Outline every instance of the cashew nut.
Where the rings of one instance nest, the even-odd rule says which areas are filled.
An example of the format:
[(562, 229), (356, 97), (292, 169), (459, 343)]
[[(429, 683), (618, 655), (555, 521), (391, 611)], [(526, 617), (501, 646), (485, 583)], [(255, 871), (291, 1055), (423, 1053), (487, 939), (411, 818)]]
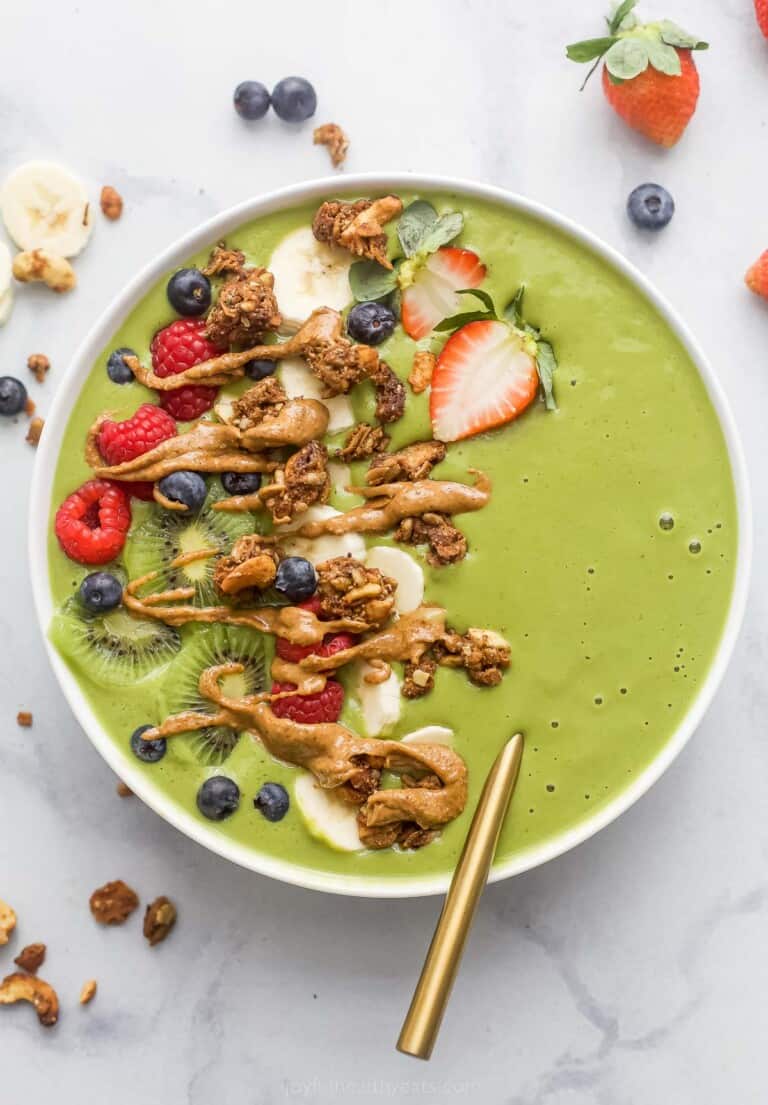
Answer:
[(7, 944), (11, 933), (15, 927), (17, 922), (17, 918), (13, 909), (6, 903), (0, 900), (0, 945)]
[(34, 1006), (41, 1024), (45, 1026), (52, 1026), (57, 1022), (59, 1009), (58, 997), (54, 989), (45, 981), (32, 975), (17, 973), (5, 977), (0, 985), (0, 1004), (13, 1004), (19, 1001), (27, 1001)]
[(76, 275), (70, 263), (64, 258), (44, 250), (39, 249), (18, 253), (13, 261), (13, 276), (20, 282), (42, 282), (56, 292), (67, 292), (76, 286)]

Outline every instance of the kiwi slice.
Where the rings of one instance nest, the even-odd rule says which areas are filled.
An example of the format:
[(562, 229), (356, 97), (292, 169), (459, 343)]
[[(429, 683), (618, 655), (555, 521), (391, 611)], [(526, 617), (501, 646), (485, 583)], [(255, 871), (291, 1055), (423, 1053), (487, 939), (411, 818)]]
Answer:
[(157, 673), (180, 652), (181, 640), (177, 630), (155, 620), (135, 617), (122, 606), (101, 615), (91, 615), (84, 611), (77, 599), (71, 598), (51, 621), (50, 638), (65, 659), (97, 685), (107, 687), (126, 687)]
[[(164, 713), (169, 714), (190, 710), (206, 712), (216, 708), (200, 695), (198, 685), (201, 672), (209, 667), (234, 662), (243, 664), (244, 672), (224, 677), (221, 684), (224, 693), (230, 698), (238, 698), (265, 690), (267, 669), (263, 636), (256, 631), (244, 627), (215, 624), (208, 626), (194, 626), (185, 630), (183, 649), (163, 679), (166, 688)], [(223, 763), (237, 744), (240, 734), (224, 726), (211, 726), (187, 735), (182, 734), (173, 738), (174, 747), (180, 742), (201, 764), (214, 765)]]
[(178, 512), (154, 508), (148, 519), (132, 531), (125, 547), (123, 559), (130, 579), (135, 579), (151, 572), (158, 572), (156, 579), (148, 584), (144, 594), (191, 586), (196, 590), (192, 603), (199, 605), (211, 605), (215, 600), (213, 577), (216, 556), (195, 561), (180, 567), (171, 567), (172, 561), (182, 554), (208, 548), (227, 553), (237, 537), (257, 531), (256, 520), (251, 513), (216, 512), (212, 508), (214, 503), (225, 496), (219, 480), (213, 478), (205, 501), (198, 512)]

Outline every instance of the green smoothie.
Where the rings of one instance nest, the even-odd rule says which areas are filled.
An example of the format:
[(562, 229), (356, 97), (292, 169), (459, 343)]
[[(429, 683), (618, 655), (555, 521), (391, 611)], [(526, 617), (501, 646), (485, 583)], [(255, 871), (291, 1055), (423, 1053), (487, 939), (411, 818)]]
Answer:
[[(462, 210), (466, 222), (458, 244), (476, 250), (489, 270), (483, 288), (502, 305), (525, 283), (527, 319), (545, 330), (558, 355), (555, 413), (538, 402), (509, 426), (452, 445), (433, 477), (467, 481), (470, 466), (488, 472), (494, 484), (489, 507), (456, 519), (469, 541), (469, 555), (458, 564), (432, 569), (416, 551), (425, 573), (425, 601), (446, 607), (449, 623), (460, 632), (477, 625), (499, 631), (511, 644), (513, 664), (498, 687), (474, 687), (459, 670), (441, 669), (432, 693), (404, 704), (393, 737), (433, 722), (455, 730), (454, 746), (469, 766), (469, 798), (466, 809), (435, 842), (417, 851), (338, 853), (311, 835), (294, 804), (282, 822), (270, 824), (250, 801), (266, 780), (291, 787), (299, 769), (274, 761), (254, 738), (244, 734), (222, 766), (201, 765), (187, 739), (169, 740), (167, 754), (158, 764), (139, 764), (149, 783), (203, 822), (194, 800), (204, 777), (223, 772), (237, 781), (243, 796), (238, 812), (212, 829), (263, 854), (314, 870), (360, 876), (399, 878), (449, 872), (457, 859), (482, 782), (502, 742), (517, 728), (525, 731), (527, 744), (520, 781), (498, 850), (498, 863), (577, 826), (628, 787), (670, 739), (705, 679), (723, 629), (732, 590), (738, 536), (732, 474), (719, 424), (699, 374), (674, 333), (640, 292), (587, 248), (537, 219), (458, 194), (425, 195), (440, 212)], [(54, 481), (51, 519), (59, 503), (91, 475), (83, 456), (86, 430), (104, 409), (122, 419), (154, 396), (137, 383), (119, 387), (107, 378), (105, 360), (114, 347), (131, 347), (147, 365), (152, 334), (173, 320), (162, 279), (136, 308), (95, 363), (70, 416)], [(101, 688), (78, 666), (74, 675), (109, 736), (135, 768), (128, 741), (135, 727), (162, 721), (169, 693), (162, 674), (117, 691)], [(289, 231), (311, 222), (315, 204), (256, 219), (228, 237), (254, 263), (266, 265), (274, 248)], [(392, 448), (431, 436), (427, 395), (409, 392), (405, 416), (392, 426)], [(50, 584), (55, 605), (66, 602), (87, 571), (64, 556), (50, 528)], [(399, 375), (407, 378), (416, 346), (400, 328), (378, 351)], [(372, 419), (373, 394), (361, 385), (352, 393), (356, 417)], [(134, 529), (159, 506), (133, 502)], [(359, 719), (349, 705), (341, 718), (354, 730)], [(183, 629), (183, 647), (206, 627)], [(344, 510), (356, 501), (348, 496), (330, 500)], [(365, 464), (353, 466), (355, 482), (362, 482)]]

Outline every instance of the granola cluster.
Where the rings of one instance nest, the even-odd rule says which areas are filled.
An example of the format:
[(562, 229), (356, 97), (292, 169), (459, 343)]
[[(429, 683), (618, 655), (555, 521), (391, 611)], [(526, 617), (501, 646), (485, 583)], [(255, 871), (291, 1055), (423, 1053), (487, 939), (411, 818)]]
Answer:
[(487, 629), (471, 628), (463, 635), (449, 629), (417, 662), (406, 664), (402, 692), (406, 698), (422, 697), (433, 689), (437, 666), (465, 669), (471, 682), (479, 686), (489, 687), (500, 684), (504, 671), (510, 666), (510, 647), (508, 642), (498, 634)]
[(420, 516), (405, 518), (398, 525), (394, 532), (395, 540), (405, 545), (428, 545), (427, 562), (434, 566), (442, 566), (458, 562), (466, 556), (468, 546), (466, 537), (453, 523), (449, 515), (437, 512), (428, 512)]
[(390, 617), (394, 610), (396, 583), (377, 569), (368, 567), (351, 557), (337, 557), (319, 564), (317, 568), (318, 583), (317, 594), (321, 616), (328, 618), (350, 618), (363, 622), (370, 628), (383, 625)]
[(283, 466), (276, 469), (269, 485), (261, 489), (260, 496), (262, 502), (270, 512), (274, 525), (290, 523), (297, 515), (304, 513), (311, 505), (326, 503), (330, 495), (331, 484), (328, 469), (328, 453), (326, 447), (317, 441), (311, 441), (291, 456)]
[(385, 268), (392, 269), (392, 265), (387, 256), (387, 238), (383, 226), (402, 211), (402, 203), (398, 196), (389, 195), (372, 201), (364, 199), (353, 202), (329, 201), (322, 204), (315, 215), (312, 227), (316, 240), (339, 246), (359, 257), (376, 261)]
[(354, 427), (345, 440), (344, 446), (336, 451), (335, 458), (347, 462), (370, 458), (386, 449), (390, 441), (389, 437), (381, 426), (374, 426), (365, 422), (360, 422)]
[(429, 440), (411, 444), (394, 453), (379, 452), (374, 456), (366, 476), (366, 483), (373, 486), (400, 481), (412, 481), (426, 479), (434, 467), (445, 459), (447, 449), (441, 441)]
[(229, 554), (219, 558), (215, 564), (213, 582), (217, 591), (224, 596), (245, 602), (258, 600), (259, 593), (271, 587), (274, 582), (281, 557), (275, 538), (254, 534), (242, 536), (236, 540)]
[(234, 401), (228, 423), (242, 431), (246, 431), (261, 423), (265, 418), (277, 416), (287, 403), (287, 396), (283, 387), (276, 377), (270, 375), (255, 384)]
[(243, 269), (225, 281), (220, 290), (216, 301), (209, 311), (205, 334), (209, 341), (221, 346), (242, 343), (252, 343), (260, 336), (279, 327), (281, 318), (274, 292), (274, 276), (263, 268)]

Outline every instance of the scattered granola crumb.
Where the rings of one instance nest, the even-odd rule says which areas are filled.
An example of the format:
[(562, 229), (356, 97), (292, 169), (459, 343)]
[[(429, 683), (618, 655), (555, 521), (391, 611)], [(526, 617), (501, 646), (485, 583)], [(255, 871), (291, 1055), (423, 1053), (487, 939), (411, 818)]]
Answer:
[(414, 394), (421, 394), (431, 383), (432, 377), (436, 363), (436, 356), (428, 351), (420, 350), (415, 353), (411, 369), (408, 378), (408, 382)]
[(30, 417), (33, 415), (36, 409), (36, 405), (34, 401), (29, 397), (27, 397), (24, 408), (25, 414)]
[(44, 419), (38, 416), (36, 416), (31, 419), (25, 441), (34, 447), (38, 445), (44, 426)]
[(135, 892), (121, 880), (116, 880), (108, 883), (94, 891), (91, 895), (89, 901), (91, 912), (96, 921), (103, 924), (123, 924), (139, 904), (139, 899)]
[(165, 896), (159, 896), (146, 909), (143, 926), (143, 934), (151, 946), (155, 946), (166, 938), (175, 924), (177, 917), (177, 911), (173, 903)]
[(121, 217), (123, 210), (123, 200), (121, 195), (111, 186), (103, 186), (100, 197), (101, 210), (105, 217), (113, 221), (117, 220)]
[(0, 945), (7, 944), (11, 933), (16, 926), (17, 918), (14, 910), (4, 901), (0, 900)]
[(33, 722), (33, 714), (28, 711), (18, 711), (16, 720), (19, 726), (28, 728), (32, 726)]
[(47, 982), (32, 975), (20, 973), (15, 973), (5, 977), (0, 985), (0, 1005), (7, 1004), (13, 1004), (19, 1001), (27, 1001), (34, 1005), (40, 1022), (43, 1026), (51, 1026), (55, 1024), (58, 1018), (59, 1004), (56, 992)]
[(27, 366), (34, 376), (38, 383), (43, 383), (50, 368), (50, 361), (48, 357), (43, 354), (36, 353), (29, 356), (27, 362)]
[(313, 133), (314, 144), (327, 146), (333, 166), (338, 168), (345, 160), (349, 145), (349, 139), (341, 127), (334, 123), (327, 123), (316, 128)]
[(80, 992), (79, 1001), (81, 1005), (85, 1005), (91, 1002), (97, 991), (97, 982), (94, 978), (84, 983)]
[(76, 287), (76, 275), (69, 261), (61, 256), (40, 249), (18, 253), (13, 260), (12, 270), (15, 279), (22, 283), (31, 282), (43, 282), (54, 291), (62, 294)]
[(133, 796), (134, 793), (128, 785), (119, 780), (116, 786), (116, 791), (119, 797), (123, 798)]
[(24, 947), (14, 961), (23, 970), (34, 975), (44, 961), (46, 953), (46, 945), (43, 943), (33, 943)]

